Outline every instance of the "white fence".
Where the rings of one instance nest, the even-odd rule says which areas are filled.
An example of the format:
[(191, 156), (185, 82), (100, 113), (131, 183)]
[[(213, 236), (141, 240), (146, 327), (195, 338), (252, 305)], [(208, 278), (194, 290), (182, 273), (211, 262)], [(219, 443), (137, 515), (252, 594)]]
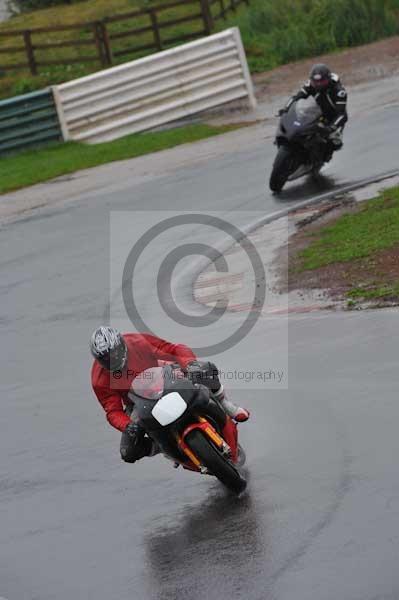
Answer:
[(220, 33), (85, 77), (54, 87), (54, 94), (62, 127), (64, 138), (92, 143), (107, 141), (132, 133), (149, 129), (240, 98), (247, 98), (252, 107), (257, 106), (239, 30), (232, 28)]

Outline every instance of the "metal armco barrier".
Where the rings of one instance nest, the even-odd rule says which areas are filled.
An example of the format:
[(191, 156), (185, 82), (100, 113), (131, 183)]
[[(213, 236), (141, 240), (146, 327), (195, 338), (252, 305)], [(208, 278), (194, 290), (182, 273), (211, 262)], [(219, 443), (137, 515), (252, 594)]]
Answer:
[(20, 151), (52, 141), (62, 140), (62, 135), (53, 96), (51, 89), (44, 90), (0, 101), (0, 156), (16, 151)]
[(54, 87), (54, 94), (64, 138), (91, 143), (108, 141), (128, 134), (142, 131), (189, 116), (236, 99), (247, 98), (253, 108), (256, 104), (254, 93), (240, 34), (238, 28), (232, 28), (220, 33), (168, 50)]

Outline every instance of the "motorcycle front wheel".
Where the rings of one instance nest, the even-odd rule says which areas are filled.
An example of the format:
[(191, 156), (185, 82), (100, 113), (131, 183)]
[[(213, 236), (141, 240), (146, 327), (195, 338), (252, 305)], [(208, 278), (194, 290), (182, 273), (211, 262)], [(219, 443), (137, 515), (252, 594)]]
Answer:
[(273, 166), (272, 172), (270, 177), (269, 186), (272, 191), (278, 193), (281, 191), (292, 171), (292, 158), (293, 160), (292, 150), (286, 146), (282, 145), (278, 150)]
[(239, 494), (245, 490), (247, 484), (234, 466), (212, 443), (200, 430), (194, 428), (186, 437), (186, 442), (201, 462), (209, 471), (212, 474), (232, 492)]

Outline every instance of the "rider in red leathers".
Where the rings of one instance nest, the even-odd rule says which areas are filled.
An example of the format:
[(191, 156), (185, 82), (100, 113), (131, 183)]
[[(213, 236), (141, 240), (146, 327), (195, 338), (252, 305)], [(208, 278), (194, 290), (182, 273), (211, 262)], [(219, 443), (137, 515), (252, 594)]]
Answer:
[(207, 386), (213, 395), (228, 415), (237, 421), (246, 421), (249, 417), (249, 412), (227, 400), (223, 387), (219, 380), (217, 367), (213, 363), (198, 361), (191, 349), (184, 345), (171, 343), (148, 333), (133, 333), (123, 334), (111, 327), (101, 326), (94, 331), (91, 338), (90, 347), (94, 362), (91, 373), (92, 387), (106, 414), (106, 418), (111, 425), (122, 432), (120, 450), (122, 459), (127, 462), (134, 462), (145, 456), (151, 456), (158, 452), (156, 446), (145, 434), (145, 430), (135, 420), (134, 405), (128, 396), (133, 379), (145, 369), (158, 366), (158, 360), (177, 362), (190, 378)]

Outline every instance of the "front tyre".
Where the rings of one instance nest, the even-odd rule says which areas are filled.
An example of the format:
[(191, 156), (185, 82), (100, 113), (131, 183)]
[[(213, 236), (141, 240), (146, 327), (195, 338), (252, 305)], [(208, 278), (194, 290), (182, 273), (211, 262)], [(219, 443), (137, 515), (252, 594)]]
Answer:
[(279, 149), (274, 162), (272, 172), (270, 178), (269, 184), (271, 191), (278, 193), (281, 191), (291, 173), (292, 157), (292, 153), (291, 149), (283, 145)]
[(239, 494), (245, 490), (246, 486), (246, 481), (241, 476), (237, 470), (230, 461), (225, 458), (222, 454), (205, 436), (200, 430), (194, 428), (186, 437), (185, 441), (205, 467), (225, 485), (228, 489), (237, 494)]

